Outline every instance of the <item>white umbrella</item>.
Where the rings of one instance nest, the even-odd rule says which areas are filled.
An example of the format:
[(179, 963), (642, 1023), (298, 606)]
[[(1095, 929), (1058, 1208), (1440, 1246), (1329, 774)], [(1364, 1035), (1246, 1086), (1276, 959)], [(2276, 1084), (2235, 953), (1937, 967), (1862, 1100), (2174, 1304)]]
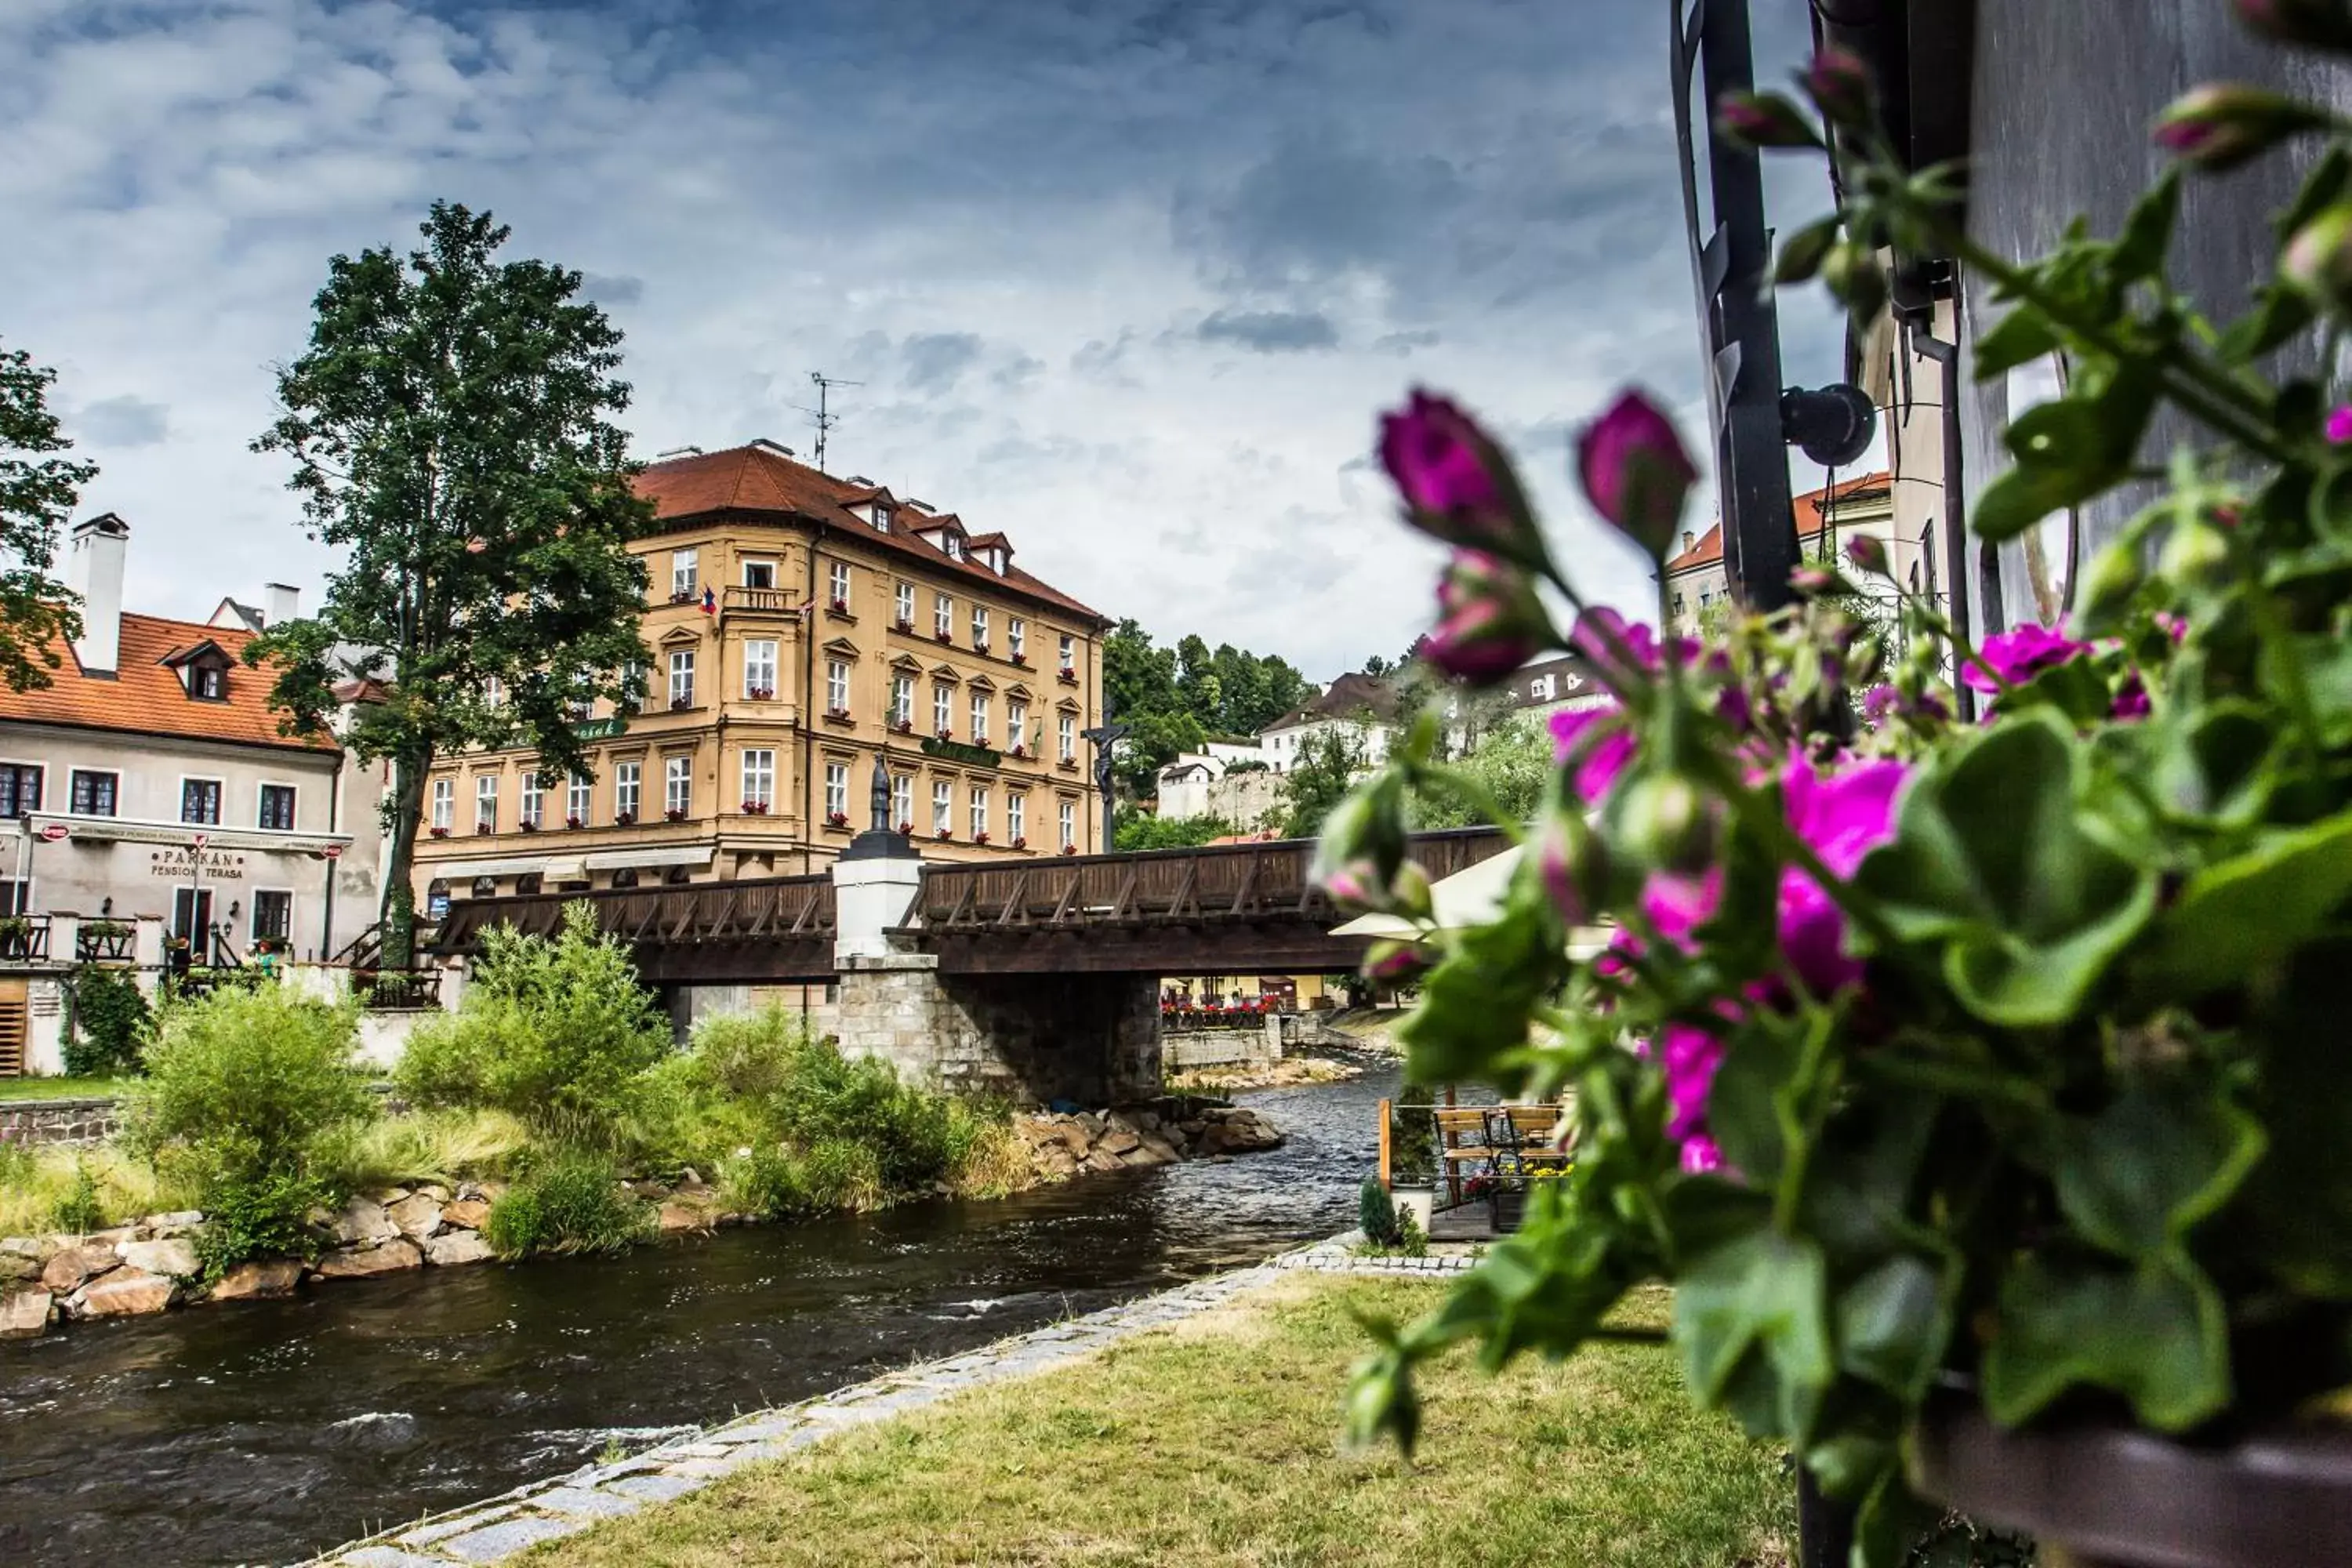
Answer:
[[(1501, 912), (1509, 886), (1525, 853), (1524, 846), (1514, 846), (1432, 885), (1433, 921), (1427, 928), (1401, 917), (1383, 913), (1364, 914), (1332, 930), (1334, 936), (1364, 936), (1422, 941), (1436, 931), (1458, 931), (1492, 923)], [(1581, 961), (1606, 949), (1613, 933), (1610, 927), (1579, 927), (1570, 931), (1570, 955)]]

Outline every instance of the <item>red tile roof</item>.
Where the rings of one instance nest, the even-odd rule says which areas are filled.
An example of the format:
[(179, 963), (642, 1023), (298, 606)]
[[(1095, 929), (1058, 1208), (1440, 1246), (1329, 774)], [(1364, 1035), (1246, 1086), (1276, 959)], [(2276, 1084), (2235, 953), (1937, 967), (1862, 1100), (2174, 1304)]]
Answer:
[[(1719, 522), (1710, 527), (1693, 547), (1668, 561), (1664, 569), (1669, 575), (1717, 563), (1722, 559), (1722, 530)], [(1822, 506), (1826, 489), (1793, 498), (1801, 540), (1818, 537), (1822, 527)], [(1836, 502), (1885, 492), (1891, 489), (1891, 473), (1878, 470), (1836, 485), (1834, 499)]]
[(877, 493), (877, 487), (847, 483), (757, 444), (648, 465), (635, 481), (639, 494), (656, 502), (657, 518), (668, 524), (731, 511), (783, 513), (854, 534), (866, 544), (921, 560), (928, 570), (971, 579), (1026, 595), (1107, 627), (1110, 619), (1015, 566), (1000, 575), (977, 560), (955, 561), (909, 531), (960, 525), (951, 513), (900, 513), (889, 533), (881, 533), (845, 509), (861, 499)]
[[(240, 658), (253, 633), (126, 612), (121, 616), (117, 674), (110, 679), (84, 675), (70, 646), (59, 640), (51, 646), (61, 660), (48, 689), (26, 692), (0, 689), (0, 720), (334, 752), (339, 747), (330, 737), (293, 740), (278, 732), (280, 714), (268, 704), (272, 672), (244, 667)], [(236, 661), (227, 675), (226, 701), (190, 699), (178, 672), (163, 661), (186, 654), (208, 641)]]

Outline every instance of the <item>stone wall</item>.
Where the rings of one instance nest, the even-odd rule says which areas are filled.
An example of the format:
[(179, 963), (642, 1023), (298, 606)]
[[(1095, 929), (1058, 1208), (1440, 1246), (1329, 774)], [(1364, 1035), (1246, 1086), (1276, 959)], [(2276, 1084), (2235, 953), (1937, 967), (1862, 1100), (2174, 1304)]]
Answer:
[(1158, 1094), (1161, 1077), (1159, 996), (1152, 976), (1114, 975), (940, 975), (928, 954), (845, 960), (834, 1016), (843, 1051), (882, 1058), (908, 1079), (949, 1089), (1004, 1095), (1019, 1103), (1126, 1103)]
[(120, 1127), (118, 1101), (108, 1099), (80, 1099), (0, 1102), (0, 1141), (26, 1144), (92, 1144), (112, 1137)]
[(1276, 1060), (1281, 1056), (1280, 1017), (1269, 1017), (1264, 1026), (1255, 1028), (1168, 1031), (1163, 1036), (1161, 1047), (1164, 1061), (1171, 1068)]

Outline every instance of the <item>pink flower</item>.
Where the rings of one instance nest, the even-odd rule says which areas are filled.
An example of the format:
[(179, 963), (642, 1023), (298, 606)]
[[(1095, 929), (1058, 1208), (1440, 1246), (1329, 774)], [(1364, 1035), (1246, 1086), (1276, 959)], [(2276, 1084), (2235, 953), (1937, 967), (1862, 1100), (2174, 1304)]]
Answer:
[[(2003, 682), (2011, 685), (2021, 684), (2041, 671), (2063, 663), (2090, 651), (2090, 644), (2074, 640), (2054, 630), (2034, 624), (2024, 625), (2011, 632), (1989, 637), (1980, 647), (1981, 662), (1972, 661), (1962, 670), (1962, 680), (1975, 690), (1992, 692), (2000, 690)], [(1999, 681), (1988, 670), (1999, 674)]]
[(1633, 733), (1618, 722), (1598, 740), (1587, 740), (1588, 731), (1622, 720), (1621, 712), (1613, 707), (1555, 713), (1548, 722), (1555, 745), (1555, 763), (1564, 765), (1581, 756), (1572, 785), (1578, 797), (1588, 805), (1601, 802), (1634, 755), (1637, 742)]
[(1801, 78), (1807, 94), (1828, 120), (1843, 126), (1866, 126), (1873, 113), (1872, 85), (1867, 68), (1858, 57), (1843, 49), (1830, 46), (1818, 52)]
[(1475, 421), (1450, 400), (1416, 389), (1404, 410), (1381, 416), (1380, 447), (1381, 460), (1396, 484), (1413, 524), (1447, 543), (1522, 552), (1535, 542), (1534, 531), (1499, 450)]
[(1795, 105), (1784, 97), (1773, 93), (1735, 92), (1720, 96), (1716, 106), (1716, 124), (1729, 139), (1760, 148), (1820, 147), (1820, 137)]
[(2140, 675), (2135, 672), (2127, 676), (2114, 696), (2110, 711), (2111, 717), (2120, 720), (2136, 720), (2147, 717), (2152, 710), (2151, 702)]
[(1710, 1136), (1699, 1132), (1684, 1141), (1681, 1151), (1681, 1168), (1687, 1173), (1700, 1173), (1717, 1171), (1724, 1165), (1719, 1147)]
[(1618, 681), (1631, 681), (1659, 670), (1669, 653), (1681, 664), (1689, 665), (1700, 647), (1696, 639), (1685, 637), (1662, 645), (1655, 632), (1646, 625), (1628, 621), (1618, 611), (1605, 606), (1591, 610), (1579, 619), (1568, 640), (1570, 648)]
[(1659, 561), (1665, 555), (1689, 490), (1697, 477), (1696, 469), (1666, 415), (1640, 393), (1629, 391), (1580, 435), (1578, 445), (1578, 473), (1587, 498), (1601, 516)]
[(1657, 1055), (1668, 1091), (1670, 1112), (1666, 1127), (1667, 1136), (1682, 1143), (1699, 1132), (1705, 1122), (1707, 1095), (1725, 1055), (1724, 1041), (1707, 1030), (1683, 1023), (1667, 1023), (1659, 1033)]
[[(1909, 772), (1903, 763), (1885, 759), (1858, 763), (1822, 778), (1803, 759), (1792, 759), (1781, 778), (1790, 827), (1812, 849), (1834, 878), (1850, 879), (1869, 852), (1893, 837), (1895, 800)], [(1861, 979), (1863, 966), (1844, 951), (1844, 918), (1826, 891), (1803, 870), (1791, 867), (1782, 872), (1778, 902), (1778, 926), (1781, 952), (1809, 988), (1823, 995)]]
[(1419, 657), (1448, 676), (1479, 685), (1491, 685), (1507, 677), (1537, 653), (1551, 633), (1549, 621), (1524, 572), (1487, 552), (1465, 550), (1456, 552), (1439, 584), (1438, 599), (1443, 619), (1422, 644)]
[(2352, 443), (2352, 404), (2336, 407), (2327, 415), (2325, 428), (2326, 438), (2332, 444)]

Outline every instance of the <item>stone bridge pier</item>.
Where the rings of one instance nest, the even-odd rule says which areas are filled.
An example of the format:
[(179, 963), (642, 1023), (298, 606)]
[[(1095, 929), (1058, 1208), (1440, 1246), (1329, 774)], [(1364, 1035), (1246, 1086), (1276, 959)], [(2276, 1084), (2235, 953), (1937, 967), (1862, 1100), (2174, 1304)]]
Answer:
[(1150, 973), (1062, 973), (1019, 974), (942, 974), (938, 955), (899, 949), (887, 933), (901, 923), (922, 886), (922, 861), (911, 841), (887, 826), (887, 803), (877, 804), (874, 827), (855, 838), (832, 868), (835, 895), (836, 1031), (842, 1051), (887, 1059), (907, 1080), (961, 1090), (997, 1093), (1024, 1104), (1066, 1100), (1091, 1107), (1147, 1100), (1161, 1092), (1159, 980)]

